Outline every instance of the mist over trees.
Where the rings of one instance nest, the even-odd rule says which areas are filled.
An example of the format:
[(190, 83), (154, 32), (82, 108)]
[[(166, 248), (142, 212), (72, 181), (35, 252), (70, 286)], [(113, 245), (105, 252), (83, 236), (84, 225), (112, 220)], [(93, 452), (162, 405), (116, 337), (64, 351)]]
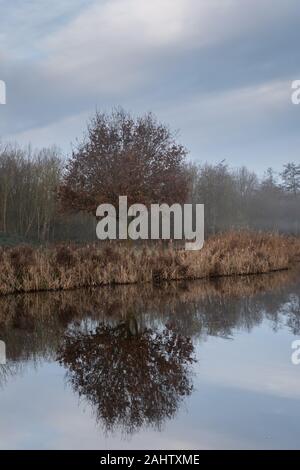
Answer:
[(205, 226), (207, 234), (212, 234), (232, 228), (249, 228), (257, 230), (277, 231), (284, 233), (299, 234), (300, 230), (300, 164), (287, 163), (278, 175), (270, 167), (261, 179), (253, 172), (244, 167), (232, 170), (224, 161), (216, 165), (206, 164), (192, 165), (189, 169), (192, 175), (191, 199), (195, 203), (205, 203)]
[(150, 113), (135, 119), (120, 108), (109, 114), (96, 114), (89, 124), (86, 138), (74, 150), (70, 158), (65, 162), (58, 148), (54, 147), (33, 151), (30, 147), (24, 148), (12, 144), (0, 145), (0, 241), (5, 244), (21, 241), (35, 242), (74, 241), (83, 242), (96, 240), (96, 207), (103, 202), (117, 205), (119, 195), (127, 195), (129, 204), (136, 202), (145, 204), (158, 203), (182, 203), (186, 202), (201, 203), (205, 205), (205, 228), (206, 236), (231, 229), (246, 228), (295, 234), (300, 234), (300, 163), (288, 162), (278, 174), (270, 167), (262, 177), (244, 167), (232, 169), (225, 160), (217, 164), (205, 163), (191, 164), (186, 161), (187, 152), (181, 144), (177, 143), (176, 136), (166, 125), (162, 124)]

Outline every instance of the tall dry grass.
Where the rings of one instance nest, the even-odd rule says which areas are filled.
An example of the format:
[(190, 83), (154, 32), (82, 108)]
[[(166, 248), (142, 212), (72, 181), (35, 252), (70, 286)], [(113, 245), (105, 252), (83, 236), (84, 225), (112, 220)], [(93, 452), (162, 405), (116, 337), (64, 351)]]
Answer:
[(267, 234), (242, 231), (224, 234), (213, 237), (208, 240), (201, 251), (189, 252), (167, 249), (158, 246), (137, 248), (133, 246), (112, 243), (107, 245), (95, 244), (83, 246), (65, 245), (35, 249), (28, 246), (22, 246), (0, 250), (0, 294), (48, 290), (64, 290), (91, 286), (153, 282), (157, 283), (174, 280), (206, 278), (222, 276), (265, 273), (288, 268), (294, 260), (299, 259), (300, 253), (300, 240), (273, 234)]

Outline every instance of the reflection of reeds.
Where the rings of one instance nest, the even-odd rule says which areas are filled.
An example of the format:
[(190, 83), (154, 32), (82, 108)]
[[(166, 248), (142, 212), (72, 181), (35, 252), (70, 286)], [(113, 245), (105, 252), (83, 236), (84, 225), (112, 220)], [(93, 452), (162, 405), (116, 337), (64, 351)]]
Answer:
[(234, 275), (264, 273), (288, 268), (293, 260), (300, 256), (300, 240), (269, 234), (260, 234), (248, 232), (235, 232), (217, 236), (208, 240), (202, 250), (197, 252), (178, 251), (170, 249), (164, 250), (158, 247), (137, 249), (126, 245), (112, 245), (102, 247), (98, 244), (83, 246), (61, 246), (33, 249), (29, 247), (20, 247), (0, 250), (0, 257), (1, 265), (0, 272), (0, 294), (46, 290), (62, 290), (103, 285), (126, 284), (149, 282), (159, 283), (163, 281), (204, 278)]
[(2, 328), (13, 327), (19, 330), (33, 331), (39, 321), (45, 324), (56, 318), (59, 324), (66, 326), (74, 319), (78, 321), (87, 316), (93, 319), (113, 318), (122, 319), (133, 313), (148, 312), (151, 317), (151, 312), (164, 312), (167, 305), (167, 311), (175, 313), (178, 306), (182, 309), (194, 303), (198, 304), (209, 299), (214, 301), (246, 297), (252, 297), (260, 293), (279, 292), (288, 284), (297, 283), (299, 276), (299, 270), (292, 270), (279, 272), (267, 275), (228, 277), (211, 280), (196, 280), (192, 282), (181, 281), (165, 283), (160, 286), (151, 285), (141, 286), (132, 285), (122, 286), (108, 286), (100, 290), (96, 287), (87, 289), (79, 289), (72, 291), (62, 291), (18, 294), (13, 296), (1, 296), (0, 301), (0, 324)]
[[(1, 296), (0, 301), (0, 319), (1, 339), (7, 343), (7, 360), (22, 360), (55, 357), (55, 353), (66, 330), (78, 322), (89, 331), (91, 323), (103, 322), (116, 326), (125, 320), (134, 325), (135, 330), (142, 331), (146, 327), (151, 327), (157, 324), (170, 324), (184, 335), (192, 337), (207, 333), (215, 335), (229, 335), (233, 328), (237, 327), (250, 329), (265, 317), (269, 318), (276, 328), (280, 323), (280, 311), (284, 314), (287, 322), (295, 334), (300, 331), (300, 311), (297, 305), (300, 297), (299, 286), (299, 271), (295, 269), (262, 276), (246, 276), (219, 278), (212, 280), (200, 280), (191, 282), (181, 281), (161, 284), (159, 287), (151, 284), (144, 285), (110, 286), (103, 288), (80, 289), (72, 291), (63, 291), (17, 294), (13, 296)], [(292, 309), (290, 294), (293, 293), (296, 308)]]

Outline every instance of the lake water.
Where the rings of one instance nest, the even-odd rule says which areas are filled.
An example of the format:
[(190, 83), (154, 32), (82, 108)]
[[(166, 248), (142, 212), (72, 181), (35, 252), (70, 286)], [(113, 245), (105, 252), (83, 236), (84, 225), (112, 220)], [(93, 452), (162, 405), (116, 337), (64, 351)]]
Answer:
[(292, 342), (300, 337), (300, 272), (295, 270), (270, 275), (230, 278), (212, 282), (198, 281), (160, 286), (128, 286), (1, 297), (0, 302), (0, 339), (6, 342), (7, 364), (0, 367), (0, 449), (239, 449), (300, 448), (300, 366), (292, 363)]

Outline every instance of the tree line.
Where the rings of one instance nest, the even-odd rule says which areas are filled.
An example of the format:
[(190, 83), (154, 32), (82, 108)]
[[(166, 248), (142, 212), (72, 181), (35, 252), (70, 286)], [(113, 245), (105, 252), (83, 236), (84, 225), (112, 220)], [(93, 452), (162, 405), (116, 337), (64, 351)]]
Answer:
[(262, 178), (245, 167), (231, 169), (224, 161), (216, 165), (207, 164), (193, 165), (189, 168), (192, 174), (192, 185), (191, 189), (193, 202), (200, 202), (205, 204), (205, 217), (206, 229), (208, 233), (215, 233), (233, 228), (248, 228), (256, 230), (276, 231), (281, 233), (300, 234), (300, 164), (290, 163), (285, 164), (281, 172), (277, 173), (271, 168), (267, 170)]
[(278, 174), (270, 167), (262, 177), (244, 167), (233, 169), (224, 161), (218, 164), (204, 163), (187, 163), (187, 149), (177, 142), (177, 135), (150, 113), (136, 118), (121, 109), (115, 109), (110, 114), (98, 113), (89, 122), (86, 136), (73, 151), (71, 157), (65, 160), (57, 147), (34, 150), (29, 146), (25, 148), (10, 144), (0, 145), (0, 235), (2, 240), (13, 240), (44, 242), (71, 240), (82, 242), (95, 240), (96, 208), (102, 202), (113, 203), (116, 207), (118, 195), (127, 195), (129, 204), (136, 202), (147, 204), (166, 202), (170, 204), (189, 202), (205, 204), (205, 224), (206, 236), (234, 228), (248, 228), (296, 234), (300, 233), (300, 164), (292, 162), (286, 164)]
[(42, 242), (71, 239), (76, 240), (92, 240), (94, 236), (94, 231), (92, 226), (93, 220), (85, 214), (66, 215), (62, 213), (57, 195), (58, 188), (62, 179), (64, 168), (64, 161), (58, 148), (52, 147), (33, 151), (31, 147), (22, 148), (14, 144), (0, 145), (0, 239), (3, 244), (17, 243), (25, 241)]

